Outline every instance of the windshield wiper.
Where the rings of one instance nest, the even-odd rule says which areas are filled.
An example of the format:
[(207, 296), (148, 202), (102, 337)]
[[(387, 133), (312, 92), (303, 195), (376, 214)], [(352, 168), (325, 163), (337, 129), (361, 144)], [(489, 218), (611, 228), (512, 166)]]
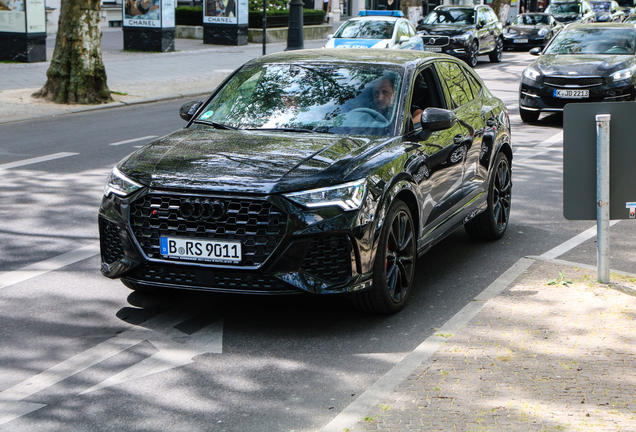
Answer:
[(247, 129), (249, 130), (270, 131), (296, 132), (297, 133), (324, 133), (333, 134), (332, 132), (324, 131), (319, 131), (311, 129), (299, 128), (290, 128), (284, 127), (286, 128), (265, 128)]
[(212, 126), (217, 129), (230, 130), (243, 130), (240, 128), (236, 127), (216, 122), (212, 121), (202, 120), (194, 120), (193, 123), (196, 124), (202, 124)]

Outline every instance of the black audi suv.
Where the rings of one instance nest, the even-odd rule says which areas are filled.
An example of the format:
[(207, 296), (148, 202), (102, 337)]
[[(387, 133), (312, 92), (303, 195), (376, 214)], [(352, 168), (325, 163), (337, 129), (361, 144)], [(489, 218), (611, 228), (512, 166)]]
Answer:
[(154, 141), (119, 162), (108, 177), (99, 213), (102, 273), (109, 278), (119, 278), (133, 290), (181, 289), (250, 294), (350, 294), (356, 307), (368, 312), (391, 313), (401, 310), (412, 291), (416, 258), (462, 225), (476, 239), (498, 239), (505, 233), (510, 216), (512, 147), (508, 114), (502, 101), (492, 95), (478, 76), (463, 62), (450, 56), (400, 50), (355, 50), (323, 49), (290, 52), (259, 57), (234, 72), (207, 100), (185, 103), (180, 115), (189, 122), (184, 128)]

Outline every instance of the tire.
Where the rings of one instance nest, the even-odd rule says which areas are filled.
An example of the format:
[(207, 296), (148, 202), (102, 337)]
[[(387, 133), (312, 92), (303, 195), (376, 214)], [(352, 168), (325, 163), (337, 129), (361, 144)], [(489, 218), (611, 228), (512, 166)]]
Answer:
[(511, 199), (511, 190), (512, 186), (510, 162), (505, 154), (499, 153), (496, 159), (493, 172), (489, 183), (488, 196), (487, 198), (488, 202), (486, 210), (475, 217), (464, 225), (467, 233), (471, 238), (479, 240), (495, 240), (501, 238), (504, 234), (508, 226), (509, 222)]
[(373, 284), (370, 289), (353, 297), (353, 305), (359, 310), (366, 312), (382, 314), (389, 314), (396, 313), (403, 309), (410, 295), (414, 278), (416, 253), (416, 232), (410, 210), (402, 200), (395, 200), (388, 213), (381, 230), (373, 270)]
[(502, 59), (503, 45), (503, 41), (501, 37), (498, 37), (495, 43), (495, 49), (489, 54), (489, 58), (491, 63), (500, 63)]
[(520, 108), (519, 114), (520, 113), (521, 120), (525, 123), (533, 123), (537, 121), (540, 115), (540, 111), (533, 111), (527, 110)]
[(466, 62), (469, 66), (473, 68), (477, 66), (479, 53), (478, 50), (479, 49), (478, 45), (476, 41), (473, 41), (471, 45), (470, 46), (467, 57)]

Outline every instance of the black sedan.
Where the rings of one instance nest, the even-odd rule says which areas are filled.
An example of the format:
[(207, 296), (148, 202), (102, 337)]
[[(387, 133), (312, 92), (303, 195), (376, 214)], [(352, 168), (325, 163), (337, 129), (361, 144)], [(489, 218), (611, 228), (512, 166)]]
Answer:
[(445, 5), (438, 6), (418, 24), (416, 28), (423, 41), (426, 51), (441, 52), (463, 59), (472, 67), (477, 66), (479, 55), (488, 55), (491, 62), (498, 63), (502, 60), (503, 42), (502, 33), (504, 28), (493, 10), (488, 5), (464, 6), (455, 6)]
[(533, 47), (544, 47), (564, 26), (555, 19), (552, 15), (545, 13), (524, 13), (517, 16), (509, 25), (504, 28), (503, 35), (503, 43), (505, 49), (522, 49), (527, 50)]
[(204, 102), (190, 102), (181, 109), (181, 116), (189, 121), (184, 128), (148, 144), (119, 162), (107, 179), (99, 215), (102, 273), (109, 278), (119, 278), (132, 290), (182, 289), (251, 294), (349, 294), (359, 309), (379, 314), (400, 311), (412, 291), (416, 258), (462, 225), (474, 239), (499, 239), (506, 231), (510, 213), (512, 151), (508, 115), (502, 101), (494, 97), (476, 74), (462, 62), (450, 56), (399, 50), (354, 50), (324, 49), (289, 52), (260, 57), (237, 70)]
[[(562, 111), (567, 103), (588, 102), (634, 101), (636, 94), (636, 59), (635, 55), (636, 33), (633, 25), (613, 23), (609, 24), (593, 23), (595, 24), (572, 24), (563, 29), (544, 50), (540, 57), (528, 66), (522, 74), (519, 97), (520, 113), (523, 122), (532, 122), (537, 120), (541, 112), (549, 112)], [(540, 55), (540, 49), (534, 48), (529, 53), (536, 55)]]

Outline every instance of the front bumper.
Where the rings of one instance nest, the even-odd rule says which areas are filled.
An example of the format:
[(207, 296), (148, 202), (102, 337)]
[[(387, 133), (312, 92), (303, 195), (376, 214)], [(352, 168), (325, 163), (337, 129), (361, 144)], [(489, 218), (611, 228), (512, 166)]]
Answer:
[[(138, 285), (156, 287), (234, 293), (265, 294), (294, 294), (306, 292), (320, 294), (353, 292), (370, 286), (371, 268), (373, 257), (373, 217), (377, 203), (368, 195), (360, 210), (344, 212), (336, 206), (308, 210), (280, 196), (238, 196), (197, 194), (145, 189), (125, 199), (112, 195), (102, 200), (99, 217), (102, 275), (111, 278), (122, 278), (128, 286)], [(160, 255), (159, 238), (168, 236), (193, 239), (239, 240), (243, 246), (243, 260), (238, 264), (212, 263), (171, 259)], [(182, 217), (178, 209), (185, 200), (212, 200), (222, 203), (228, 213), (218, 220)]]
[[(561, 112), (567, 103), (604, 102), (610, 102), (631, 101), (635, 100), (636, 94), (636, 85), (633, 83), (617, 82), (619, 83), (607, 83), (605, 78), (603, 84), (595, 86), (559, 86), (546, 84), (542, 82), (536, 82), (528, 83), (526, 79), (523, 79), (520, 86), (519, 101), (520, 108), (531, 111), (548, 112)], [(568, 99), (555, 97), (554, 91), (558, 89), (585, 90), (589, 90), (589, 97), (582, 99)]]
[(465, 60), (468, 56), (469, 40), (457, 40), (447, 36), (425, 35), (420, 35), (423, 41), (425, 51), (434, 52), (440, 52), (460, 58)]

